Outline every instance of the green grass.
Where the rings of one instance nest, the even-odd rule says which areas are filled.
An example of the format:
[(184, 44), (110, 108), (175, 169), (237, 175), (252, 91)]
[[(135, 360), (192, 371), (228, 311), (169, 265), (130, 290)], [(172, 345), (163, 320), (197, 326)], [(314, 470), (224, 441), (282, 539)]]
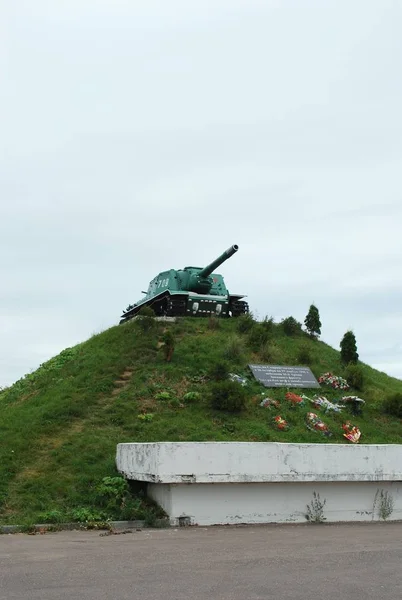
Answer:
[[(328, 439), (305, 428), (306, 411), (321, 412), (309, 407), (290, 408), (284, 399), (286, 390), (267, 390), (253, 380), (247, 368), (247, 363), (268, 361), (277, 364), (297, 365), (301, 348), (307, 351), (313, 373), (318, 376), (327, 370), (342, 376), (343, 370), (338, 352), (324, 343), (313, 341), (304, 334), (287, 337), (280, 325), (274, 325), (259, 348), (254, 335), (249, 345), (249, 332), (238, 333), (236, 320), (222, 321), (217, 328), (204, 319), (183, 319), (171, 326), (176, 338), (176, 349), (171, 363), (165, 363), (163, 352), (157, 348), (165, 325), (160, 324), (146, 333), (134, 321), (110, 329), (73, 348), (66, 350), (0, 394), (0, 523), (32, 523), (54, 513), (61, 521), (84, 509), (98, 511), (97, 487), (105, 476), (116, 476), (115, 463), (116, 444), (120, 442), (181, 441), (274, 441), (326, 443)], [(341, 424), (348, 418), (362, 430), (361, 443), (402, 443), (401, 420), (383, 414), (382, 403), (388, 394), (402, 391), (402, 382), (362, 364), (365, 379), (363, 391), (355, 393), (366, 400), (363, 414), (356, 418), (345, 410), (340, 414), (320, 415), (332, 431), (331, 443), (343, 443)], [(237, 416), (210, 409), (208, 398), (208, 373), (215, 362), (227, 359), (232, 371), (249, 379), (247, 409)], [(143, 499), (134, 506), (131, 517), (152, 519), (159, 511)], [(281, 410), (275, 411), (259, 407), (262, 392), (281, 401)], [(289, 431), (278, 431), (271, 421), (278, 413), (290, 423)], [(126, 386), (116, 393), (116, 382), (127, 369), (133, 372)], [(322, 392), (329, 399), (338, 398), (343, 394), (323, 387)], [(200, 397), (186, 401), (182, 398), (189, 392), (198, 392)]]

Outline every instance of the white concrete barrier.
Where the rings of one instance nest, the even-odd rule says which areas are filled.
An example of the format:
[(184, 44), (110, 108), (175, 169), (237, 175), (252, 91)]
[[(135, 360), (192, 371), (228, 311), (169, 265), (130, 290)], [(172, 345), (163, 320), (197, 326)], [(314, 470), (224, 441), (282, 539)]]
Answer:
[(166, 442), (141, 444), (118, 444), (116, 458), (117, 468), (127, 479), (148, 482), (148, 492), (165, 510), (174, 525), (182, 520), (201, 525), (235, 523), (304, 522), (315, 491), (325, 503), (324, 516), (327, 521), (355, 521), (374, 520), (385, 517), (390, 520), (402, 519), (402, 445), (356, 445), (223, 442)]

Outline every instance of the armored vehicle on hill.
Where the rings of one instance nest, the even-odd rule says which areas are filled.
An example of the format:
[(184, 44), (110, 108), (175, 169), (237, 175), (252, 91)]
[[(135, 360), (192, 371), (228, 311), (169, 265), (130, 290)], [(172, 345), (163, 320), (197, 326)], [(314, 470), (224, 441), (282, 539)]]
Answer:
[(120, 322), (123, 323), (136, 316), (140, 309), (145, 306), (151, 307), (157, 316), (192, 316), (199, 317), (204, 316), (235, 317), (248, 313), (249, 309), (247, 302), (243, 301), (244, 295), (229, 293), (222, 275), (214, 273), (215, 269), (237, 252), (239, 246), (233, 245), (220, 256), (204, 268), (188, 266), (180, 270), (171, 269), (160, 273), (149, 283), (148, 289), (143, 298), (123, 311)]

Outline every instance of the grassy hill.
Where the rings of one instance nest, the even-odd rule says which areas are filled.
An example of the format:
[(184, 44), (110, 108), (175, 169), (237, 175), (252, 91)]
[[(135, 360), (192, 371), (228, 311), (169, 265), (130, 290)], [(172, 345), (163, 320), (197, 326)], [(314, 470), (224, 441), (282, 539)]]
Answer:
[[(116, 477), (114, 459), (117, 442), (187, 440), (325, 442), (344, 443), (341, 424), (349, 419), (362, 430), (361, 443), (402, 443), (402, 421), (383, 412), (383, 402), (387, 395), (402, 392), (402, 382), (363, 364), (364, 386), (358, 395), (366, 400), (362, 416), (353, 416), (345, 408), (341, 414), (326, 414), (309, 406), (293, 407), (284, 399), (286, 390), (267, 390), (254, 381), (247, 368), (249, 362), (264, 362), (289, 365), (308, 364), (317, 377), (327, 370), (342, 376), (343, 371), (339, 353), (324, 343), (312, 340), (302, 331), (293, 336), (285, 335), (282, 324), (252, 324), (251, 330), (239, 332), (239, 320), (213, 321), (206, 319), (183, 319), (175, 324), (158, 323), (146, 332), (138, 320), (114, 327), (62, 353), (0, 393), (0, 524), (85, 518), (115, 515), (127, 518), (153, 518), (158, 510), (141, 499), (125, 498), (123, 511), (111, 511), (98, 489), (104, 477)], [(248, 378), (246, 408), (238, 415), (211, 409), (209, 398), (209, 374), (212, 366), (223, 359), (228, 360), (231, 371)], [(333, 433), (330, 439), (306, 429), (305, 416), (308, 410), (318, 413)], [(174, 333), (176, 344), (172, 362), (165, 362), (159, 339), (167, 327)], [(263, 393), (282, 402), (279, 410), (270, 410), (259, 406)], [(289, 431), (280, 431), (273, 425), (273, 417), (279, 413), (290, 425)], [(339, 399), (344, 393), (326, 387), (322, 392), (329, 399)], [(310, 396), (315, 392), (303, 390)]]

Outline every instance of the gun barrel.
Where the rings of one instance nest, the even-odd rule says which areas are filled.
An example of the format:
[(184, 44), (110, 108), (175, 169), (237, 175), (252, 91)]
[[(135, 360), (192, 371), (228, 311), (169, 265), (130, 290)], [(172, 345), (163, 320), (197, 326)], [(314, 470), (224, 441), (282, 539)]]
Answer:
[(238, 251), (238, 245), (232, 245), (222, 254), (216, 259), (208, 265), (202, 269), (199, 273), (199, 277), (207, 277), (212, 274), (214, 270)]

